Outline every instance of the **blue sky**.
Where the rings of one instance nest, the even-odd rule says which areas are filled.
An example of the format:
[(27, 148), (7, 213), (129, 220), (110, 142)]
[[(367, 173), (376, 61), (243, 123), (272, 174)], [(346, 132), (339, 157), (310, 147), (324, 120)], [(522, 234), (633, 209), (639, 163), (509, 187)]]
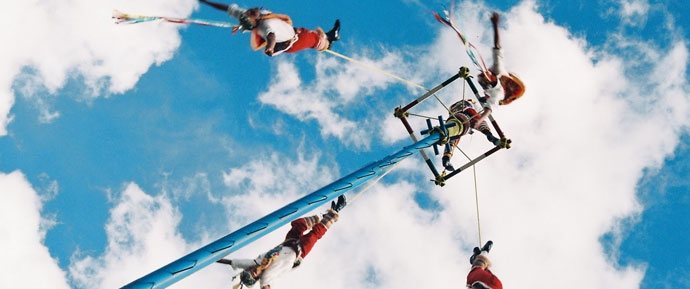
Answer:
[[(71, 288), (118, 287), (297, 198), (409, 143), (402, 126), (392, 119), (393, 108), (417, 97), (420, 91), (327, 54), (310, 51), (270, 58), (249, 48), (247, 34), (233, 35), (221, 28), (149, 23), (123, 27), (98, 18), (116, 8), (131, 13), (173, 15), (229, 21), (221, 12), (183, 0), (178, 1), (82, 3), (69, 12), (98, 11), (82, 20), (52, 16), (2, 37), (3, 43), (18, 43), (3, 58), (9, 68), (0, 71), (3, 105), (10, 99), (10, 121), (0, 141), (0, 189), (3, 206), (1, 244), (12, 246), (30, 228), (38, 238), (19, 250), (48, 250), (44, 260), (57, 262), (33, 273), (55, 274), (57, 282)], [(687, 71), (689, 11), (681, 8), (682, 1), (621, 0), (615, 1), (458, 2), (456, 18), (489, 62), (490, 37), (488, 11), (499, 10), (506, 20), (502, 27), (508, 68), (524, 75), (529, 84), (526, 96), (496, 114), (517, 147), (496, 154), (478, 167), (484, 237), (496, 240), (495, 270), (509, 287), (519, 287), (534, 278), (522, 266), (548, 266), (554, 280), (576, 288), (582, 282), (594, 287), (690, 288), (690, 242), (682, 235), (690, 230), (688, 183), (690, 93)], [(405, 288), (419, 284), (404, 277), (431, 272), (463, 272), (467, 262), (433, 259), (448, 256), (464, 259), (477, 239), (470, 172), (443, 189), (433, 188), (418, 157), (390, 176), (366, 198), (353, 205), (351, 219), (314, 251), (314, 264), (339, 258), (338, 249), (355, 260), (341, 269), (343, 275), (365, 269), (374, 277), (348, 280), (342, 275), (318, 276), (306, 286), (295, 278), (314, 275), (329, 265), (308, 267), (280, 283), (287, 288), (310, 286)], [(246, 7), (258, 5), (291, 16), (296, 26), (329, 28), (337, 17), (342, 20), (342, 38), (332, 50), (369, 62), (431, 88), (449, 77), (459, 65), (471, 65), (450, 30), (437, 23), (430, 12), (449, 4), (444, 1), (379, 1), (366, 7), (353, 3), (257, 1), (238, 3)], [(222, 288), (230, 277), (227, 272), (212, 267), (182, 286)], [(434, 241), (436, 250), (398, 267), (383, 264), (405, 259), (375, 244), (390, 244), (390, 250), (425, 247)], [(280, 232), (237, 254), (252, 256), (280, 239)], [(467, 138), (464, 143), (472, 154), (487, 150), (482, 138)], [(13, 11), (44, 10), (46, 3), (11, 4)], [(455, 84), (439, 94), (448, 103), (463, 90)], [(435, 115), (443, 113), (439, 105), (429, 101), (417, 112)], [(11, 287), (46, 288), (38, 284), (26, 286), (9, 277), (0, 277), (0, 283)], [(523, 257), (552, 252), (541, 264)], [(372, 249), (355, 248), (352, 235), (369, 244)], [(64, 39), (64, 48), (46, 49), (59, 42), (42, 33)], [(60, 35), (79, 22), (76, 35)], [(399, 241), (385, 239), (384, 228)], [(164, 226), (145, 230), (147, 222)], [(441, 278), (430, 285), (445, 284)], [(439, 236), (432, 241), (421, 236)]]

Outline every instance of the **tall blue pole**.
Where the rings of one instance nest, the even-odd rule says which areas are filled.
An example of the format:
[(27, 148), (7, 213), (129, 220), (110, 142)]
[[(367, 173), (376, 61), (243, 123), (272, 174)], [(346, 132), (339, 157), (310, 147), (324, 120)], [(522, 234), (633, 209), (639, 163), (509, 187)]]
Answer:
[(371, 163), (356, 171), (302, 198), (293, 202), (262, 218), (203, 247), (122, 287), (129, 289), (157, 289), (167, 287), (191, 274), (271, 232), (285, 224), (372, 179), (386, 172), (388, 168), (420, 150), (431, 146), (440, 141), (441, 137), (438, 132), (433, 132), (427, 137), (401, 150), (378, 161)]

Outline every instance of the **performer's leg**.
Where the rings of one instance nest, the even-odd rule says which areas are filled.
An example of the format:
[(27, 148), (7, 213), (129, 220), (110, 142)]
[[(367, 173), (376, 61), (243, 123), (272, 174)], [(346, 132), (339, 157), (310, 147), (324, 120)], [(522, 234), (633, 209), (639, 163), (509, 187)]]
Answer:
[(327, 40), (324, 32), (319, 28), (315, 30), (308, 30), (304, 28), (300, 28), (296, 29), (298, 40), (294, 43), (293, 43), (292, 47), (285, 51), (287, 53), (292, 53), (306, 49), (313, 48), (311, 49), (323, 50), (328, 48), (328, 40)]
[(297, 219), (291, 222), (291, 229), (287, 234), (285, 239), (300, 239), (305, 231), (309, 230), (316, 224), (320, 221), (318, 214), (313, 216), (307, 217)]
[(338, 213), (333, 210), (329, 210), (326, 214), (323, 215), (323, 218), (320, 223), (317, 224), (306, 234), (300, 237), (300, 244), (302, 247), (302, 258), (306, 257), (316, 242), (326, 233), (328, 229), (333, 223), (337, 221), (338, 217)]
[(452, 157), (455, 146), (457, 146), (460, 140), (460, 138), (458, 138), (451, 142), (451, 149), (449, 150), (446, 148), (444, 148), (444, 153), (442, 159), (442, 163), (443, 167), (447, 170), (452, 171), (454, 170), (454, 168), (450, 162), (450, 160)]

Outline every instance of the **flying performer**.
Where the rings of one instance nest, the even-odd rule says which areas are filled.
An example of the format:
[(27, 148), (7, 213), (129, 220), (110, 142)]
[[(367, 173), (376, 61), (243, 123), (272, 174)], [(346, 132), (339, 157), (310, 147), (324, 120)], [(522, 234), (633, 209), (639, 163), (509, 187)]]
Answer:
[(525, 91), (525, 87), (522, 81), (513, 73), (507, 73), (504, 65), (502, 49), (500, 43), (500, 37), (498, 27), (501, 18), (497, 12), (493, 12), (490, 18), (493, 28), (494, 36), (493, 59), (493, 63), (491, 67), (488, 71), (484, 71), (478, 75), (478, 81), (484, 90), (485, 94), (483, 105), (484, 110), (479, 119), (475, 124), (475, 129), (478, 129), (481, 124), (491, 113), (495, 104), (506, 105), (521, 97)]
[(326, 33), (320, 28), (309, 30), (305, 28), (293, 28), (291, 19), (288, 15), (278, 14), (256, 7), (248, 9), (241, 8), (236, 4), (227, 5), (206, 0), (199, 0), (199, 1), (219, 10), (227, 12), (229, 16), (238, 19), (240, 23), (240, 30), (245, 31), (251, 31), (250, 44), (255, 51), (264, 47), (264, 53), (269, 56), (277, 55), (283, 52), (288, 53), (292, 53), (310, 48), (322, 51), (330, 48), (333, 42), (339, 40), (340, 36), (340, 21), (336, 20), (332, 29)]
[[(469, 132), (471, 127), (483, 133), (487, 137), (488, 141), (497, 146), (501, 144), (500, 139), (494, 136), (485, 120), (480, 120), (480, 114), (475, 110), (472, 99), (463, 99), (451, 105), (450, 110), (449, 122), (455, 122), (456, 124), (461, 126), (459, 136), (463, 136)], [(453, 171), (454, 169), (450, 162), (453, 151), (453, 146), (457, 145), (461, 138), (457, 138), (454, 142), (449, 151), (446, 146), (442, 159), (442, 165), (447, 169), (445, 170)]]
[(291, 222), (291, 229), (287, 234), (284, 241), (279, 245), (254, 259), (221, 259), (216, 262), (229, 265), (234, 269), (240, 269), (244, 270), (240, 274), (240, 286), (252, 286), (259, 280), (261, 289), (270, 289), (270, 283), (282, 274), (300, 265), (302, 261), (311, 250), (315, 243), (323, 236), (333, 223), (338, 220), (338, 212), (346, 206), (346, 201), (344, 195), (340, 195), (337, 202), (331, 202), (331, 207), (321, 218), (317, 215), (297, 219)]
[(488, 269), (491, 267), (491, 263), (487, 256), (493, 245), (493, 243), (490, 239), (482, 248), (475, 247), (473, 254), (470, 258), (470, 262), (472, 266), (467, 276), (467, 280), (466, 284), (467, 288), (476, 289), (502, 289), (502, 282)]

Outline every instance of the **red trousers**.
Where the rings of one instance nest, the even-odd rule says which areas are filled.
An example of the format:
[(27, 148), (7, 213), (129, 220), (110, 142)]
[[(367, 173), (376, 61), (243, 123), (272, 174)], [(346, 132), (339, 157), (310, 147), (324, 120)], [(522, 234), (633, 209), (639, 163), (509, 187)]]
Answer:
[(302, 50), (311, 48), (315, 49), (319, 49), (323, 45), (323, 41), (328, 41), (322, 38), (321, 34), (316, 30), (310, 30), (303, 28), (297, 28), (296, 32), (298, 36), (298, 40), (287, 50), (286, 49), (285, 53), (293, 53)]
[(299, 239), (299, 244), (302, 248), (302, 252), (301, 257), (305, 258), (312, 248), (316, 242), (318, 240), (326, 233), (327, 229), (323, 224), (319, 223), (313, 226), (311, 230), (305, 234), (303, 233), (308, 230), (307, 224), (304, 218), (300, 218), (291, 222), (292, 227), (287, 234), (285, 239)]
[(467, 285), (470, 285), (477, 281), (481, 282), (493, 289), (502, 289), (502, 283), (491, 271), (487, 269), (485, 270), (479, 267), (474, 267), (469, 273), (467, 277)]

